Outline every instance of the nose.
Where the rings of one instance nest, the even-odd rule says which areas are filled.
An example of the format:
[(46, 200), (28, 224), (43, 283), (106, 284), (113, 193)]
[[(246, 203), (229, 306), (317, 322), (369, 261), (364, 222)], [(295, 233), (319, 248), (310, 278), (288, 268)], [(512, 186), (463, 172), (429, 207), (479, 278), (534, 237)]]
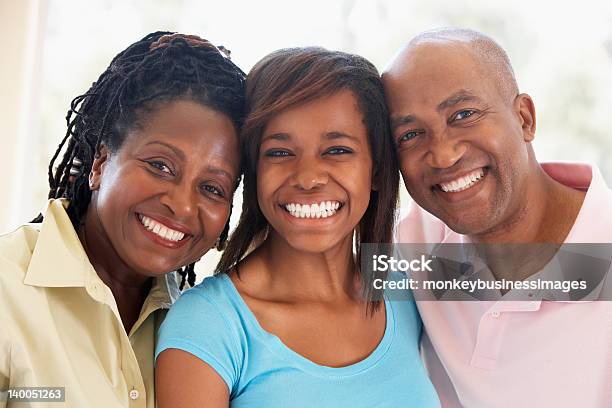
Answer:
[(293, 171), (293, 174), (290, 181), (292, 186), (302, 190), (310, 190), (328, 184), (329, 176), (324, 164), (313, 158), (312, 159), (306, 158), (302, 158), (296, 165)]
[(198, 210), (198, 203), (196, 195), (199, 194), (190, 182), (182, 181), (168, 187), (167, 191), (161, 196), (160, 201), (174, 216), (180, 219), (187, 219), (197, 214)]
[(451, 167), (460, 160), (467, 150), (467, 145), (460, 140), (450, 137), (435, 137), (429, 140), (431, 140), (428, 153), (427, 154), (427, 161), (428, 165), (434, 168), (447, 168)]

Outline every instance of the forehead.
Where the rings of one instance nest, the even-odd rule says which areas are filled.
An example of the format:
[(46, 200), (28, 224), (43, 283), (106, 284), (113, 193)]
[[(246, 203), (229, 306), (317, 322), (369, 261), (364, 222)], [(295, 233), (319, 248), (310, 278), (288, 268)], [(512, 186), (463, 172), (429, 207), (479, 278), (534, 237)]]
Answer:
[(362, 114), (355, 96), (350, 90), (341, 90), (328, 96), (324, 96), (288, 109), (272, 117), (265, 128), (264, 137), (266, 133), (285, 132), (301, 135), (314, 134), (323, 135), (327, 132), (344, 131), (357, 135), (366, 132)]
[(232, 121), (224, 114), (195, 102), (187, 100), (178, 100), (162, 104), (143, 116), (140, 125), (129, 131), (120, 151), (124, 156), (150, 148), (173, 150), (181, 160), (206, 163), (205, 162), (214, 158), (220, 158), (222, 162), (235, 166), (239, 159), (239, 149), (236, 129)]
[(420, 44), (409, 49), (400, 54), (383, 76), (387, 96), (392, 113), (403, 110), (419, 107), (434, 107), (450, 96), (462, 90), (466, 90), (485, 101), (496, 98), (496, 90), (493, 79), (482, 62), (479, 62), (475, 52), (466, 44), (459, 42), (446, 43), (442, 42)]

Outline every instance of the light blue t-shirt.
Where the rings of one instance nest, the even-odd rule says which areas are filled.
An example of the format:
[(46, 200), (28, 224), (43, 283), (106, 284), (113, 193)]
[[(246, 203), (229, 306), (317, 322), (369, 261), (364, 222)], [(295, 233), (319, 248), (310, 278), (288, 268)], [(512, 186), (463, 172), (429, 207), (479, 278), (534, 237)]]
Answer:
[(422, 364), (419, 353), (419, 342), (421, 323), (412, 299), (398, 301), (385, 300), (386, 312), (386, 328), (381, 342), (367, 358), (355, 364), (338, 368), (318, 365), (285, 346), (278, 337), (264, 330), (239, 294), (227, 274), (207, 278), (200, 284), (185, 292), (172, 307), (160, 329), (156, 355), (169, 348), (181, 349), (199, 358), (215, 369), (228, 386), (231, 407), (369, 407), (440, 407), (439, 400)]

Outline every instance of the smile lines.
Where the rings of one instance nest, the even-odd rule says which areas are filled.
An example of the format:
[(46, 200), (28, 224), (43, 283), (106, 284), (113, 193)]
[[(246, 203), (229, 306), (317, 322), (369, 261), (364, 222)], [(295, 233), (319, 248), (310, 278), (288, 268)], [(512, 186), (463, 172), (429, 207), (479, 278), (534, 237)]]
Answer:
[(323, 201), (319, 203), (309, 204), (289, 203), (281, 206), (287, 210), (291, 216), (298, 218), (326, 218), (334, 215), (339, 210), (343, 203), (336, 201)]
[(146, 216), (139, 214), (138, 217), (140, 221), (143, 225), (148, 231), (152, 232), (162, 238), (173, 242), (177, 242), (185, 237), (185, 233), (178, 231), (172, 229)]
[(447, 192), (459, 192), (467, 189), (471, 187), (478, 182), (484, 177), (485, 171), (483, 167), (479, 169), (475, 170), (467, 175), (445, 183), (441, 183), (438, 185), (442, 191)]

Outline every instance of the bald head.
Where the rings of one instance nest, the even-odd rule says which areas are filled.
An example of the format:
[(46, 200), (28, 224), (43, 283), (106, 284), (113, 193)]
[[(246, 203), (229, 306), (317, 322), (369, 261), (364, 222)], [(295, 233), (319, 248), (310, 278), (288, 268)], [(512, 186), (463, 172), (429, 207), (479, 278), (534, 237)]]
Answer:
[(493, 39), (479, 32), (473, 30), (456, 28), (443, 28), (424, 32), (411, 39), (399, 52), (384, 71), (383, 77), (394, 71), (401, 71), (406, 63), (412, 58), (433, 52), (439, 52), (438, 63), (442, 64), (449, 63), (444, 57), (445, 52), (450, 56), (458, 52), (462, 52), (468, 55), (474, 65), (486, 79), (492, 82), (506, 103), (510, 102), (517, 96), (519, 92), (513, 69), (507, 54)]

